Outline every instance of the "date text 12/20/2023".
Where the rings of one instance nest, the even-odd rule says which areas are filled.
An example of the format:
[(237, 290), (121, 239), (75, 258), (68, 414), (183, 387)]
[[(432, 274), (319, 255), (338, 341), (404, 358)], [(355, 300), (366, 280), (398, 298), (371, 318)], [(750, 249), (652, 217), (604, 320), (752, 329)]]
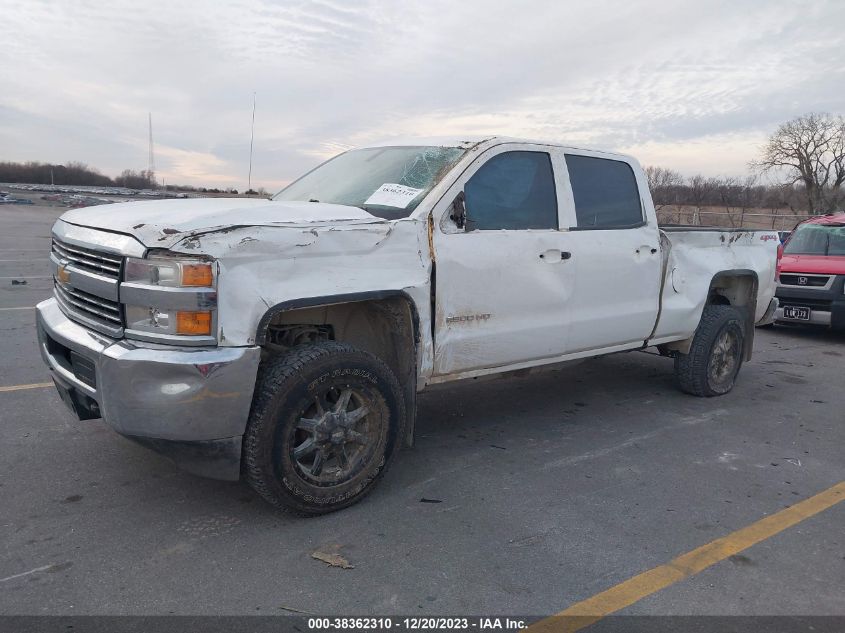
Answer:
[(375, 617), (342, 617), (340, 618), (309, 618), (307, 624), (309, 630), (314, 631), (345, 630), (432, 630), (436, 631), (451, 630), (478, 630), (483, 631), (506, 630), (518, 631), (526, 627), (526, 620), (506, 617), (413, 617), (403, 618)]

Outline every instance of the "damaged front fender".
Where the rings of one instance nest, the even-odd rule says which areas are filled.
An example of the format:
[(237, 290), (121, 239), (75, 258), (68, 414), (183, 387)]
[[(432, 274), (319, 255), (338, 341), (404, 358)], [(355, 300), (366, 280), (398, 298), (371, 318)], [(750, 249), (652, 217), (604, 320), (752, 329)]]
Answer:
[(218, 261), (218, 339), (221, 345), (261, 345), (268, 320), (279, 311), (300, 307), (401, 295), (413, 302), (418, 320), (429, 321), (427, 308), (430, 266), (420, 247), (425, 240), (425, 222), (411, 219), (325, 225), (298, 224), (233, 227), (186, 236), (170, 248), (170, 252), (208, 255)]

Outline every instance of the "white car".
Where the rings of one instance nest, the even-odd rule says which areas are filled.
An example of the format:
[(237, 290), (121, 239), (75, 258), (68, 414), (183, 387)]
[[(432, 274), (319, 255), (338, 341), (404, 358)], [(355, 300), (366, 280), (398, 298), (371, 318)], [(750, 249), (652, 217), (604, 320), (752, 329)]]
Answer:
[(41, 350), (63, 398), (81, 418), (103, 417), (116, 431), (168, 456), (191, 472), (224, 479), (245, 478), (269, 503), (305, 514), (328, 513), (361, 499), (380, 478), (402, 444), (412, 445), (417, 393), (432, 384), (529, 368), (551, 367), (576, 359), (654, 346), (673, 359), (680, 389), (701, 397), (730, 392), (743, 361), (750, 358), (755, 325), (771, 321), (774, 309), (777, 232), (658, 226), (646, 179), (635, 159), (622, 155), (513, 138), (388, 141), (346, 152), (312, 170), (270, 200), (235, 198), (134, 202), (68, 211), (54, 225), (52, 255), (56, 295), (36, 307)]

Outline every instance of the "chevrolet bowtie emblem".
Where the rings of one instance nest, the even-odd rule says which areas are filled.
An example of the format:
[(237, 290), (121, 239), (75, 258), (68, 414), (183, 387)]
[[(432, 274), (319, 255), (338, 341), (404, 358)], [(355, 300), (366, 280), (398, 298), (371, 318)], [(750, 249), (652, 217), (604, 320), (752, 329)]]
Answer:
[(66, 284), (70, 282), (70, 274), (68, 270), (66, 265), (59, 265), (57, 272), (57, 279), (62, 283)]

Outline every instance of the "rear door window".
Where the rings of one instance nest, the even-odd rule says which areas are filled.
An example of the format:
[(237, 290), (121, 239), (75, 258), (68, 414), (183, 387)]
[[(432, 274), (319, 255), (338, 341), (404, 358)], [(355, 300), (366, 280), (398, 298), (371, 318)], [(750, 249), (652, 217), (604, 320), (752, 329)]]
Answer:
[(643, 224), (643, 212), (639, 193), (634, 173), (629, 164), (622, 161), (570, 154), (566, 154), (566, 161), (574, 197), (578, 229), (631, 228)]

